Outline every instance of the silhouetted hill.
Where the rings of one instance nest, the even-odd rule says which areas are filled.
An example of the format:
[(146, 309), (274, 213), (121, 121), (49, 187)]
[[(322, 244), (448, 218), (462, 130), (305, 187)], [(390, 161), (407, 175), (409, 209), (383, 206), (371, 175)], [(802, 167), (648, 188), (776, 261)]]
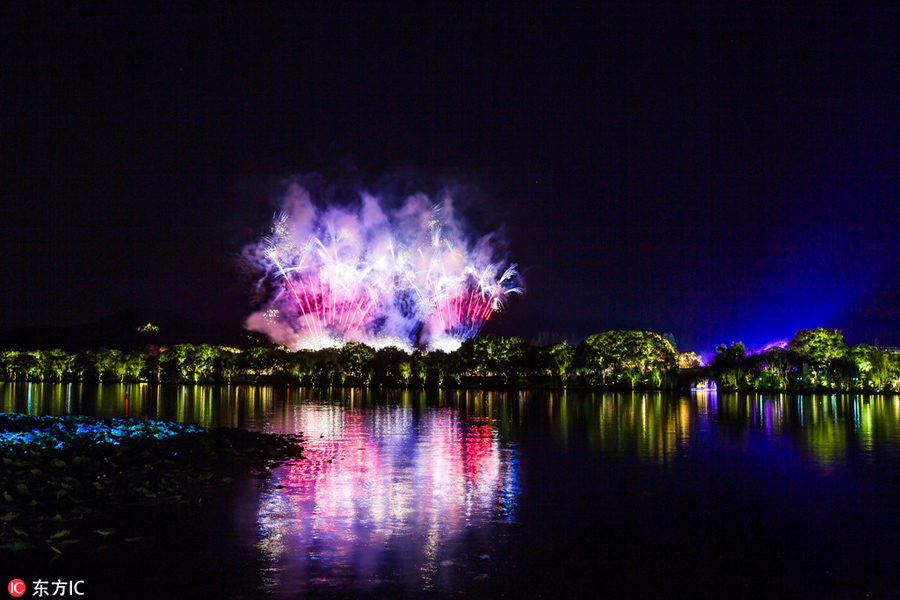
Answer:
[(262, 345), (268, 341), (265, 336), (240, 328), (192, 322), (171, 311), (146, 309), (130, 309), (112, 314), (96, 322), (64, 327), (54, 326), (37, 326), (0, 329), (0, 348), (26, 350), (59, 348), (69, 353), (101, 347), (130, 350), (148, 345), (169, 346), (180, 343), (223, 345), (244, 348)]

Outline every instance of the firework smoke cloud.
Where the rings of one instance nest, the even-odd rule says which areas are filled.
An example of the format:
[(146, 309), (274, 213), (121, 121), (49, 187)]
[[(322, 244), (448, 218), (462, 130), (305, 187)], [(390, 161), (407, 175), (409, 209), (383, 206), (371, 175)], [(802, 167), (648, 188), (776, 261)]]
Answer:
[(448, 191), (440, 192), (437, 203), (423, 193), (412, 194), (393, 205), (366, 192), (355, 192), (351, 199), (332, 203), (316, 197), (297, 181), (289, 183), (267, 237), (244, 249), (243, 257), (258, 276), (257, 286), (262, 306), (246, 320), (246, 328), (267, 334), (274, 341), (295, 349), (318, 349), (358, 341), (375, 348), (393, 346), (408, 349), (415, 347), (453, 351), (466, 339), (477, 335), (488, 318), (505, 307), (509, 296), (523, 291), (516, 265), (504, 264), (503, 245), (496, 231), (483, 236), (467, 236), (461, 219), (454, 215), (453, 195)]

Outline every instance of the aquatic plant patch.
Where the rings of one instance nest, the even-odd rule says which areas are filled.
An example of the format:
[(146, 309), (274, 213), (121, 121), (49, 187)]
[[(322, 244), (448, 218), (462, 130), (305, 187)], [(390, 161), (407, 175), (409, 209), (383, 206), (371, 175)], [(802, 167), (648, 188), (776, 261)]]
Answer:
[(85, 417), (53, 417), (0, 413), (0, 550), (17, 551), (33, 549), (45, 545), (58, 554), (67, 546), (78, 542), (76, 535), (87, 521), (92, 522), (93, 532), (102, 540), (114, 532), (102, 526), (104, 508), (129, 503), (150, 504), (198, 501), (218, 487), (230, 483), (236, 469), (266, 470), (285, 460), (302, 458), (301, 436), (262, 433), (226, 428), (206, 430), (193, 425), (131, 419), (102, 420)]

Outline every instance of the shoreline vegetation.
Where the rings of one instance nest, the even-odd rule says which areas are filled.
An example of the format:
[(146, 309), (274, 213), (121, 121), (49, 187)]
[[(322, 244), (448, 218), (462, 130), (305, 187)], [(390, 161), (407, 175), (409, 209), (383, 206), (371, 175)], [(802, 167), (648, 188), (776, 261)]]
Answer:
[(45, 552), (60, 555), (73, 545), (103, 547), (118, 539), (114, 524), (116, 511), (131, 506), (198, 503), (233, 481), (233, 476), (242, 468), (262, 474), (286, 460), (302, 458), (301, 436), (251, 432), (241, 429), (204, 429), (191, 425), (131, 419), (99, 419), (80, 416), (54, 417), (0, 413), (0, 550)]
[(297, 384), (303, 386), (394, 387), (418, 389), (537, 388), (676, 390), (712, 382), (722, 391), (855, 391), (873, 393), (900, 392), (900, 349), (860, 344), (846, 347), (841, 330), (818, 328), (798, 331), (789, 342), (752, 353), (740, 342), (719, 346), (704, 366), (696, 352), (677, 352), (672, 336), (642, 331), (611, 331), (591, 335), (575, 346), (568, 342), (539, 347), (515, 338), (487, 335), (465, 341), (457, 351), (408, 352), (394, 347), (375, 349), (356, 342), (337, 348), (292, 351), (281, 345), (271, 344), (245, 350), (204, 344), (179, 344), (167, 347), (149, 345), (130, 352), (104, 348), (69, 354), (61, 350), (0, 350), (0, 380), (34, 382), (221, 384)]

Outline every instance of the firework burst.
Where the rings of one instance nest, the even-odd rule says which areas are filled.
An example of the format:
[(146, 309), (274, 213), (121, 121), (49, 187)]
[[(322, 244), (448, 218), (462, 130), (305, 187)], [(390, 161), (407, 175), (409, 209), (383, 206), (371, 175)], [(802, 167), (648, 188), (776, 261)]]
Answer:
[(449, 350), (457, 348), (463, 340), (476, 336), (493, 314), (503, 309), (510, 295), (523, 293), (516, 264), (504, 268), (496, 261), (494, 235), (470, 240), (455, 217), (449, 195), (436, 205), (423, 194), (411, 195), (397, 211), (384, 210), (378, 199), (363, 192), (352, 206), (316, 206), (308, 191), (293, 183), (286, 194), (282, 212), (274, 218), (269, 236), (245, 250), (244, 257), (261, 273), (260, 288), (270, 290), (261, 308), (248, 319), (247, 327), (268, 334), (273, 340), (295, 349), (330, 347), (356, 340), (376, 348), (389, 345)]

